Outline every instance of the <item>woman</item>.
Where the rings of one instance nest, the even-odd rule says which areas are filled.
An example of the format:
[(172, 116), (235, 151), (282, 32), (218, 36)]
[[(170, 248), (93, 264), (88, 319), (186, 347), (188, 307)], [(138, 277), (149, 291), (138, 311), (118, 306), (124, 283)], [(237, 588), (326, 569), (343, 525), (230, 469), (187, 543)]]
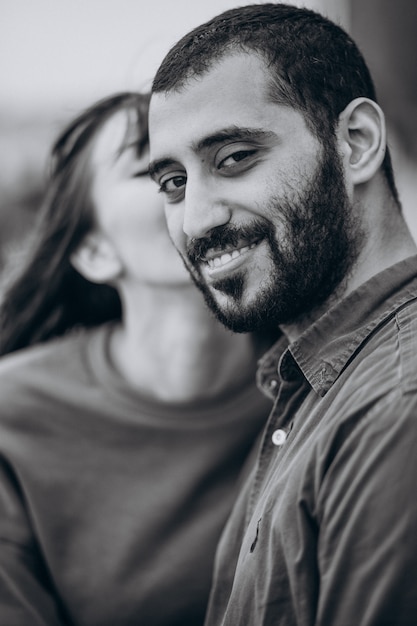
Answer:
[(271, 407), (254, 386), (256, 361), (263, 348), (249, 336), (229, 334), (210, 314), (168, 238), (160, 197), (148, 175), (147, 95), (126, 93), (99, 102), (69, 125), (53, 146), (53, 165), (44, 205), (26, 262), (6, 291), (0, 313), (1, 354), (0, 371), (0, 623), (18, 625), (159, 626), (202, 625), (208, 593), (214, 548), (236, 493), (239, 473)]

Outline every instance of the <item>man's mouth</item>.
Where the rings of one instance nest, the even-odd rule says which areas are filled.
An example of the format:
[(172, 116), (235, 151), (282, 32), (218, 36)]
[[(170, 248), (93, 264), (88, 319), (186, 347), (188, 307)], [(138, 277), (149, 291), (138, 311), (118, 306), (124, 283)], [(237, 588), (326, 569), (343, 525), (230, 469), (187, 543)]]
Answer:
[(211, 250), (207, 252), (202, 260), (208, 267), (211, 270), (217, 269), (226, 265), (232, 261), (244, 255), (248, 252), (253, 249), (259, 244), (260, 240), (258, 240), (250, 244), (243, 245), (240, 247), (235, 247), (226, 251), (224, 250)]
[(271, 231), (271, 225), (264, 219), (259, 218), (249, 223), (239, 226), (234, 226), (230, 224), (219, 226), (212, 230), (208, 236), (198, 239), (192, 239), (188, 242), (186, 250), (186, 257), (189, 264), (204, 274), (206, 279), (215, 280), (226, 278), (236, 271), (244, 270), (246, 263), (250, 261), (252, 255), (257, 254), (257, 248), (268, 242), (272, 236)]

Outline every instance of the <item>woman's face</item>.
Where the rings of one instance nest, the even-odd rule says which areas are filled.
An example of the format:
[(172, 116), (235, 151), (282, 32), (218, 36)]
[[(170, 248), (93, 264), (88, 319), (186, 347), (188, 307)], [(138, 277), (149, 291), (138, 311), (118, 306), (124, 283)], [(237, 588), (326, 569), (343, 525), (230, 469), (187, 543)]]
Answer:
[(191, 279), (169, 237), (164, 215), (163, 202), (156, 185), (147, 173), (149, 155), (147, 150), (141, 157), (137, 156), (135, 148), (136, 135), (126, 141), (126, 131), (128, 127), (128, 112), (120, 111), (112, 116), (99, 132), (92, 149), (90, 162), (92, 182), (91, 187), (91, 197), (95, 211), (96, 224), (100, 234), (106, 238), (119, 258), (122, 269), (121, 276), (124, 280), (158, 285), (189, 284)]

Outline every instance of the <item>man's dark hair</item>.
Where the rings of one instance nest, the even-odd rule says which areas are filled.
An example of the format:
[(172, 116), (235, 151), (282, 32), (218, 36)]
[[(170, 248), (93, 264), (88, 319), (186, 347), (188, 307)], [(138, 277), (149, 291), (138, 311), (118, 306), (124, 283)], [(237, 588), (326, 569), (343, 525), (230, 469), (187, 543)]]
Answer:
[[(254, 53), (264, 60), (271, 76), (270, 95), (273, 101), (293, 107), (303, 114), (310, 129), (322, 142), (334, 134), (340, 113), (355, 98), (364, 97), (377, 101), (374, 84), (363, 56), (355, 43), (344, 30), (315, 11), (284, 4), (274, 4), (270, 3), (240, 7), (226, 11), (196, 28), (186, 35), (169, 51), (158, 70), (153, 82), (152, 92), (180, 91), (192, 77), (200, 77), (227, 54), (240, 53)], [(398, 195), (394, 180), (390, 156), (387, 149), (382, 168), (390, 190), (398, 204)]]

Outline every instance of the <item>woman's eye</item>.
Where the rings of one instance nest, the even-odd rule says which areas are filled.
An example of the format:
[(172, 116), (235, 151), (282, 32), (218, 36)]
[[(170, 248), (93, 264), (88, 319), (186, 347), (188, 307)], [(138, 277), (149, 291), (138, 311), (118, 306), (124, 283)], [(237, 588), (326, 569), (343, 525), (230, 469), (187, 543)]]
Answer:
[(249, 150), (241, 150), (233, 153), (228, 156), (221, 161), (218, 167), (218, 169), (224, 168), (228, 168), (232, 167), (248, 158), (248, 157), (252, 156), (257, 152), (254, 148)]

